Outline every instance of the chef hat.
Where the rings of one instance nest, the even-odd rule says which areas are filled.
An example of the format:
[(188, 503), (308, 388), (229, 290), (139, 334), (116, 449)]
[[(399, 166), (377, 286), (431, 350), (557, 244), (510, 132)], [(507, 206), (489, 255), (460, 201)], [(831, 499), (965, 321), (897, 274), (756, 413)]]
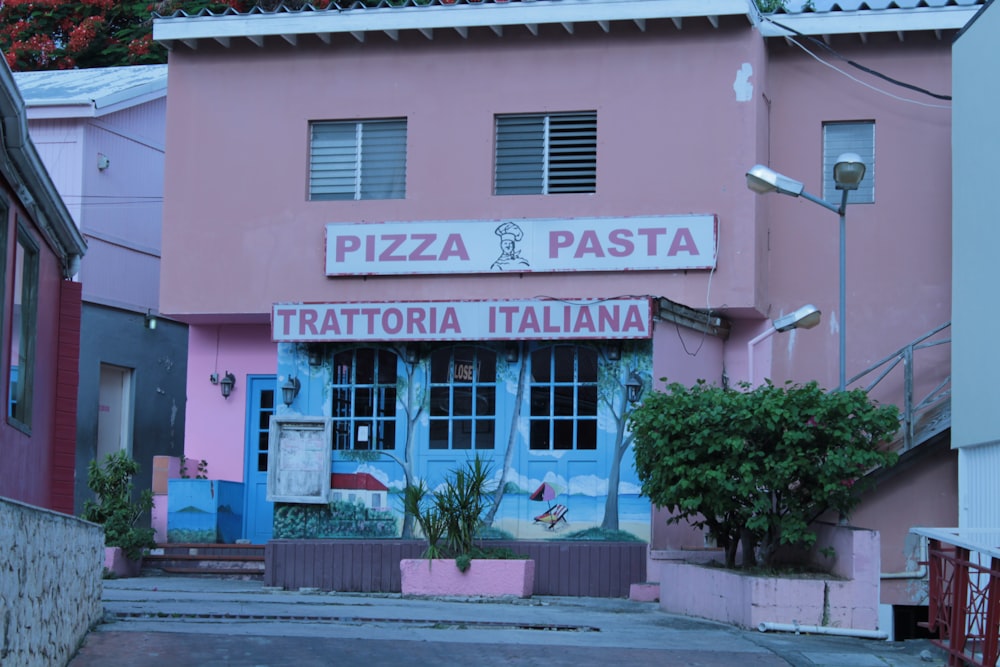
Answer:
[(512, 222), (507, 222), (502, 224), (495, 229), (495, 233), (503, 240), (520, 241), (523, 237), (523, 232), (519, 226)]

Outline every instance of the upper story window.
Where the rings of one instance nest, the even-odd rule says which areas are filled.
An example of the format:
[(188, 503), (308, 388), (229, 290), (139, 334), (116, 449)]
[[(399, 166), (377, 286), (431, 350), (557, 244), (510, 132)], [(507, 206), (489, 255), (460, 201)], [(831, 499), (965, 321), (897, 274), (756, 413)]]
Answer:
[(596, 191), (596, 111), (583, 111), (566, 113), (497, 115), (496, 124), (495, 195), (578, 193), (592, 193)]
[(839, 156), (844, 153), (857, 153), (866, 166), (866, 172), (857, 190), (849, 192), (848, 200), (849, 204), (875, 203), (875, 124), (872, 120), (860, 122), (829, 122), (823, 124), (823, 199), (836, 206), (840, 205), (842, 198), (842, 192), (837, 190), (833, 177), (834, 167)]
[(531, 371), (530, 398), (530, 450), (594, 450), (597, 446), (598, 366), (597, 352), (593, 348), (568, 345), (554, 345), (534, 350), (530, 355)]
[(8, 411), (8, 417), (16, 424), (26, 429), (31, 426), (35, 350), (39, 271), (39, 246), (26, 229), (19, 222), (14, 253), (13, 321), (10, 355), (11, 360)]
[(310, 157), (309, 196), (311, 200), (344, 200), (399, 199), (405, 198), (407, 119), (380, 119), (378, 120), (315, 122), (310, 124)]

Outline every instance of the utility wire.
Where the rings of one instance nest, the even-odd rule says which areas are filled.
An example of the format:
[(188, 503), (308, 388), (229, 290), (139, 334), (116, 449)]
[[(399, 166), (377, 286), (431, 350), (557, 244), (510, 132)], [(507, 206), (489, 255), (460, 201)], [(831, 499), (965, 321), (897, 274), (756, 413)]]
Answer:
[(866, 73), (884, 80), (895, 85), (915, 91), (937, 99), (952, 101), (952, 96), (934, 93), (928, 90), (893, 78), (851, 60), (841, 54), (828, 45), (824, 41), (800, 32), (769, 17), (762, 17), (767, 21), (782, 29), (809, 40), (825, 49), (837, 58)]

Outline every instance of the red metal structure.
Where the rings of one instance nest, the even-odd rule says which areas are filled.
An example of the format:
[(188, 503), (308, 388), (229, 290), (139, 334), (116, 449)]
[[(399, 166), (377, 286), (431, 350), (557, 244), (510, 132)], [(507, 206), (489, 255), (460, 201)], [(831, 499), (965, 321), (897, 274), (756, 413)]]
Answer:
[(929, 603), (927, 628), (932, 632), (938, 632), (938, 639), (931, 640), (949, 654), (949, 666), (975, 665), (981, 667), (995, 667), (998, 657), (998, 632), (1000, 628), (1000, 548), (991, 545), (1000, 544), (1000, 535), (996, 530), (916, 528), (911, 531), (928, 538)]

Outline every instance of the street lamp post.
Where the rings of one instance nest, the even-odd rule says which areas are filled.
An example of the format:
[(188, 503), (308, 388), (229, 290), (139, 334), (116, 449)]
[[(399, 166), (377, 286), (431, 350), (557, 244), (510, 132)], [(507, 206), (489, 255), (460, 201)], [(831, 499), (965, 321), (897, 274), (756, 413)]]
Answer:
[(843, 391), (846, 386), (846, 211), (849, 192), (857, 189), (865, 174), (866, 168), (860, 157), (853, 152), (840, 155), (834, 167), (834, 179), (837, 190), (843, 191), (839, 208), (805, 191), (802, 183), (781, 174), (763, 165), (755, 165), (746, 173), (747, 187), (758, 194), (774, 192), (795, 197), (802, 197), (838, 214), (839, 218), (839, 296), (840, 319), (839, 340), (839, 375), (838, 390)]

